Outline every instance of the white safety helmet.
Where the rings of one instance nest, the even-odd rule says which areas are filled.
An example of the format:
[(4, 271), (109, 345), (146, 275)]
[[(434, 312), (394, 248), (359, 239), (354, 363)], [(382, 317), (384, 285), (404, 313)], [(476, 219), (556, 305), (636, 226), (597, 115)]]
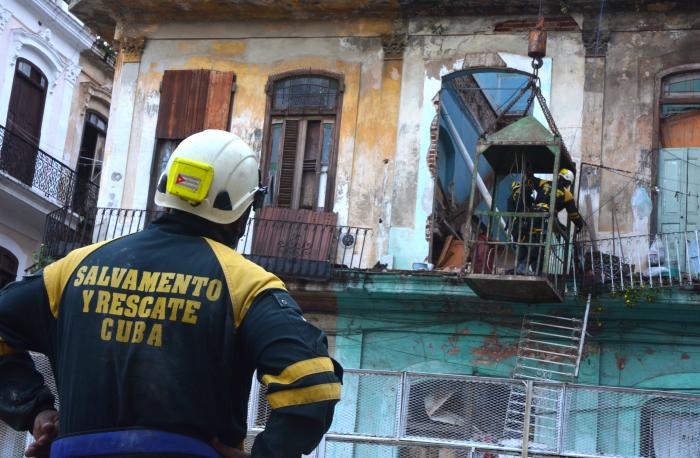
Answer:
[(574, 179), (574, 175), (572, 171), (568, 169), (564, 168), (562, 168), (559, 173), (559, 177), (566, 181), (570, 185), (573, 183)]
[(206, 130), (187, 137), (173, 152), (158, 182), (155, 198), (155, 203), (160, 206), (191, 213), (218, 224), (228, 224), (238, 220), (252, 204), (259, 205), (266, 191), (260, 184), (258, 157), (245, 142), (233, 133), (219, 130)]

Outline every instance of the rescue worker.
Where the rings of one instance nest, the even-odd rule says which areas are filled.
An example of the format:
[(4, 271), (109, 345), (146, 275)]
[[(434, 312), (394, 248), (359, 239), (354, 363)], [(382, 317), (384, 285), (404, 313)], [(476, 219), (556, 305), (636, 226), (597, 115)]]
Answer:
[[(341, 367), (329, 357), (325, 334), (307, 322), (282, 281), (233, 250), (243, 233), (251, 208), (260, 204), (266, 190), (260, 186), (257, 155), (233, 133), (209, 129), (186, 138), (173, 153), (157, 186), (155, 203), (172, 210), (139, 233), (77, 249), (34, 276), (7, 286), (0, 294), (0, 418), (17, 430), (32, 430), (36, 441), (26, 452), (31, 456), (45, 456), (52, 441), (51, 458), (106, 455), (112, 457), (185, 456), (189, 457), (250, 456), (240, 451), (247, 431), (246, 416), (253, 371), (264, 386), (271, 411), (266, 429), (255, 438), (251, 457), (298, 457), (313, 450), (329, 427), (340, 395)], [(60, 414), (55, 414), (53, 397), (33, 365), (26, 350), (45, 353), (53, 365), (60, 401)]]
[[(579, 213), (570, 189), (574, 179), (574, 173), (563, 167), (558, 174), (554, 214), (558, 215), (559, 211), (566, 210), (569, 218), (575, 225), (578, 232), (583, 228), (584, 222)], [(535, 275), (540, 275), (545, 255), (542, 251), (542, 245), (545, 241), (545, 231), (547, 227), (547, 218), (541, 218), (539, 225), (536, 221), (532, 226), (530, 236), (530, 243), (540, 245), (537, 249), (530, 249), (528, 265), (534, 270)], [(551, 180), (540, 179), (535, 186), (536, 195), (533, 209), (538, 212), (549, 213), (552, 184)], [(555, 230), (564, 235), (565, 227), (555, 218)], [(518, 273), (525, 274), (528, 270), (524, 263), (520, 263), (518, 267)]]
[[(572, 171), (564, 168), (559, 171), (557, 185), (555, 205), (555, 215), (561, 211), (566, 210), (569, 218), (574, 224), (577, 230), (581, 230), (584, 224), (584, 222), (579, 213), (575, 203), (573, 195), (570, 189), (574, 179), (574, 175)], [(549, 212), (549, 208), (552, 185), (552, 181), (540, 179), (537, 186), (537, 195), (535, 201), (535, 211)]]
[[(516, 252), (518, 269), (515, 271), (520, 274), (524, 273), (525, 267), (528, 257), (528, 235), (531, 221), (521, 216), (510, 216), (510, 232), (514, 245), (514, 251)], [(526, 177), (513, 181), (511, 187), (511, 194), (508, 199), (507, 206), (508, 212), (521, 213), (527, 212), (532, 208), (533, 200), (533, 184), (531, 175)], [(524, 183), (525, 192), (521, 192)]]

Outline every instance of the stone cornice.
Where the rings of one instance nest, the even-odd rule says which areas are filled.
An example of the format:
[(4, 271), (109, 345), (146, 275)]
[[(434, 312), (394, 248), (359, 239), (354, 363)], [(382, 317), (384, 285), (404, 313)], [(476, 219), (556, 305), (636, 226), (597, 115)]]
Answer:
[(145, 37), (123, 37), (115, 41), (118, 49), (118, 55), (124, 63), (129, 62), (140, 62), (145, 46)]

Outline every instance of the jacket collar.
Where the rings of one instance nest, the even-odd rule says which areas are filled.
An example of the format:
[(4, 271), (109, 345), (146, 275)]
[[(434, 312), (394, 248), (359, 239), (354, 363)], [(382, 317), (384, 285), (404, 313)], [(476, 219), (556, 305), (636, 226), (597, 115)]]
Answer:
[(169, 233), (188, 236), (199, 237), (205, 237), (235, 248), (237, 241), (234, 236), (225, 225), (217, 224), (192, 214), (177, 210), (172, 210), (158, 218), (149, 225), (148, 230), (160, 230)]

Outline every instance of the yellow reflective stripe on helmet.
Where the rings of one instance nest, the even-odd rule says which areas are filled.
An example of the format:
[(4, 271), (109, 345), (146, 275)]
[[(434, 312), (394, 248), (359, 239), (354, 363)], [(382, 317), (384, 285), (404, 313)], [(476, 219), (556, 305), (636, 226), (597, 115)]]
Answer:
[(318, 357), (311, 359), (304, 360), (293, 364), (284, 369), (279, 375), (275, 376), (267, 374), (262, 377), (262, 381), (266, 385), (273, 383), (286, 385), (291, 384), (302, 378), (307, 376), (325, 372), (334, 372), (333, 363), (329, 357)]
[(204, 238), (211, 248), (219, 263), (224, 274), (231, 301), (235, 326), (239, 327), (248, 310), (257, 296), (267, 289), (279, 289), (286, 290), (285, 284), (277, 277), (256, 264), (248, 260), (231, 248), (213, 240)]
[(43, 278), (49, 301), (50, 312), (56, 319), (59, 312), (59, 303), (64, 289), (73, 273), (86, 257), (104, 245), (116, 239), (112, 239), (77, 249), (71, 252), (64, 258), (45, 267), (43, 273)]
[(284, 407), (308, 404), (330, 400), (336, 400), (340, 399), (341, 389), (340, 383), (327, 383), (306, 387), (290, 389), (276, 392), (267, 395), (267, 399), (272, 409), (276, 409)]

